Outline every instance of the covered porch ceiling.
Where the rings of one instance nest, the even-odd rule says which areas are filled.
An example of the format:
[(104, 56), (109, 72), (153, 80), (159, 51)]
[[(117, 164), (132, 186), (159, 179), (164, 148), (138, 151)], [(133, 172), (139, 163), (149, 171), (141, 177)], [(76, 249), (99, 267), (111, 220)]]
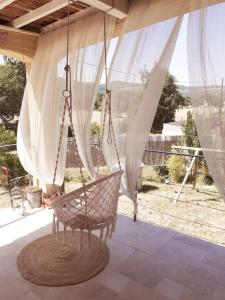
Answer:
[[(35, 54), (39, 37), (41, 33), (45, 32), (64, 25), (67, 14), (67, 8), (68, 0), (0, 0), (0, 54), (5, 55), (12, 56), (21, 60), (27, 63), (31, 62)], [(72, 0), (70, 3), (70, 12), (72, 21), (81, 16), (88, 16), (91, 10), (98, 9), (114, 16), (118, 19), (114, 34), (115, 36), (119, 35), (121, 26), (129, 11), (129, 7), (132, 1), (130, 0), (84, 0), (80, 1)], [(225, 2), (225, 0), (152, 0), (152, 9), (154, 12), (148, 24), (156, 23), (176, 16), (181, 15), (200, 8)], [(166, 9), (161, 10), (163, 4)]]

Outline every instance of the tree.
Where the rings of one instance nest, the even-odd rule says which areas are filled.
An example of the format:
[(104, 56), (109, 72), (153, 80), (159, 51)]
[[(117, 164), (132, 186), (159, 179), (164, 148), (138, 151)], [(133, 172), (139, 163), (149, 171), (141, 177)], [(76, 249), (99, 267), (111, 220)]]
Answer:
[(101, 111), (102, 105), (103, 96), (103, 92), (99, 91), (98, 91), (96, 96), (95, 107), (94, 105), (94, 110)]
[(25, 86), (26, 82), (26, 73), (25, 64), (15, 59), (9, 58), (4, 56), (4, 64), (0, 65), (0, 117), (3, 123), (7, 126), (14, 118), (14, 117), (19, 115)]
[(183, 127), (184, 137), (184, 144), (189, 147), (200, 147), (200, 143), (198, 137), (196, 125), (192, 114), (191, 111), (188, 111), (187, 114), (187, 118), (186, 122)]
[[(175, 114), (177, 109), (182, 107), (186, 105), (187, 103), (186, 99), (182, 96), (178, 90), (178, 86), (177, 86), (175, 77), (169, 73), (167, 73), (165, 82), (159, 102), (159, 103), (153, 123), (151, 131), (155, 133), (161, 132), (163, 128), (163, 124), (166, 123), (175, 121)], [(144, 79), (143, 77), (143, 82), (145, 82)]]

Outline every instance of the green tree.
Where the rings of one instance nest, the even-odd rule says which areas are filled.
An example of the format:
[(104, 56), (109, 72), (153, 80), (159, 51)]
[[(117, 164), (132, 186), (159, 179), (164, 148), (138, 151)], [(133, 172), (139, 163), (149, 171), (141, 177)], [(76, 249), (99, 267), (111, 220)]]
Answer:
[(103, 92), (99, 91), (98, 91), (96, 96), (96, 100), (94, 108), (94, 110), (101, 111), (102, 105), (103, 96)]
[(3, 123), (8, 127), (9, 122), (13, 120), (15, 116), (19, 115), (25, 86), (26, 82), (26, 73), (25, 64), (12, 58), (4, 57), (4, 63), (0, 67), (0, 117)]
[(153, 132), (151, 133), (157, 133), (161, 132), (163, 128), (163, 124), (166, 123), (175, 121), (175, 114), (177, 109), (182, 107), (186, 105), (186, 101), (185, 97), (183, 97), (179, 91), (177, 86), (175, 77), (169, 73), (167, 73), (165, 82), (159, 102), (159, 103), (153, 123), (151, 131)]
[(184, 125), (183, 124), (184, 140), (184, 144), (189, 147), (200, 147), (200, 143), (198, 137), (197, 130), (196, 126), (195, 121), (191, 112), (192, 111), (188, 111), (187, 114), (187, 119)]

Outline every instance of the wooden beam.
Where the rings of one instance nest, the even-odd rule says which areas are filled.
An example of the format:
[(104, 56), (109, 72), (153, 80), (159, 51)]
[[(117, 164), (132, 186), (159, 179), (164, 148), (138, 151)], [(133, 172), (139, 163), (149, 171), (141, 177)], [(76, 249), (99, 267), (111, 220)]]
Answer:
[(39, 35), (38, 34), (22, 30), (19, 30), (11, 27), (0, 25), (0, 53), (1, 55), (5, 55), (16, 58), (26, 63), (30, 63), (32, 60), (36, 52)]
[(20, 28), (39, 19), (48, 15), (68, 5), (68, 0), (53, 0), (49, 2), (25, 14), (15, 19), (11, 22), (11, 24), (13, 27)]
[(7, 6), (16, 1), (14, 0), (0, 0), (0, 9), (2, 9)]
[[(88, 8), (80, 10), (79, 12), (75, 13), (70, 16), (70, 24), (74, 23), (75, 22), (79, 19), (85, 17), (87, 18), (90, 17), (88, 16), (93, 14), (93, 12), (97, 12), (95, 11), (97, 10), (91, 7), (88, 7)], [(63, 27), (67, 25), (67, 17), (65, 17), (53, 23), (47, 25), (43, 27), (42, 28), (42, 32), (48, 32), (53, 30), (57, 30), (59, 28)]]
[(225, 2), (225, 0), (152, 0), (151, 4), (151, 8), (152, 14), (151, 14), (146, 18), (144, 15), (142, 20), (139, 23), (145, 26), (160, 22), (168, 19), (188, 13), (197, 10), (210, 6), (211, 6)]
[(102, 11), (108, 12), (109, 14), (121, 19), (125, 18), (127, 16), (129, 7), (129, 0), (82, 0), (82, 2), (89, 5)]

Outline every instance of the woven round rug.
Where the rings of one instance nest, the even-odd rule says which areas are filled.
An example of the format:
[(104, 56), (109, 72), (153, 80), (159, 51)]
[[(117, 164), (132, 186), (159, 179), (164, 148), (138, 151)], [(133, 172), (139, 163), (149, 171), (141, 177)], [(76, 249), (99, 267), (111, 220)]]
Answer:
[[(95, 235), (91, 235), (91, 247), (88, 247), (88, 234), (84, 232), (83, 235), (83, 247), (80, 251), (77, 249), (73, 249), (67, 246), (63, 246), (61, 243), (57, 242), (54, 236), (50, 234), (37, 239), (33, 241), (23, 248), (18, 257), (17, 262), (18, 268), (23, 277), (27, 280), (38, 285), (53, 286), (62, 286), (80, 283), (89, 279), (95, 276), (105, 268), (109, 260), (109, 249), (103, 242), (99, 247), (99, 240)], [(75, 231), (73, 243), (74, 245), (79, 244), (80, 234)], [(62, 238), (63, 234), (59, 232), (59, 238)]]

